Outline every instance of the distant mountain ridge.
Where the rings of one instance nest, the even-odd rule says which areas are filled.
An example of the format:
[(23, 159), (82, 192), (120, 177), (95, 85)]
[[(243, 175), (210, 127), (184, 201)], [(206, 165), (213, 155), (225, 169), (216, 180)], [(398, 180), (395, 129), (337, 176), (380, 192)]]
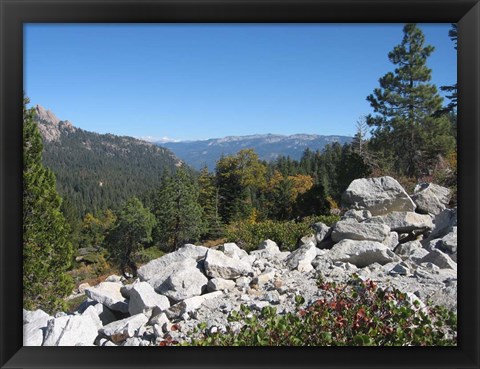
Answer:
[(55, 173), (57, 180), (57, 188), (61, 196), (72, 204), (79, 215), (96, 210), (117, 206), (132, 196), (142, 196), (144, 192), (150, 190), (159, 184), (164, 171), (171, 171), (182, 162), (169, 149), (131, 137), (108, 134), (100, 134), (83, 130), (75, 126), (67, 120), (61, 120), (52, 112), (39, 105), (35, 105), (36, 121), (44, 142), (43, 163)]
[(215, 167), (216, 161), (223, 155), (232, 155), (243, 149), (253, 148), (262, 160), (270, 161), (275, 159), (280, 156), (289, 156), (293, 159), (300, 159), (305, 149), (309, 148), (314, 151), (323, 149), (327, 144), (331, 144), (337, 142), (341, 144), (349, 143), (353, 137), (336, 135), (297, 134), (289, 135), (267, 134), (254, 134), (256, 135), (238, 136), (229, 136), (221, 138), (214, 138), (206, 140), (171, 142), (155, 142), (157, 145), (168, 148), (175, 153), (175, 155), (196, 169), (199, 169), (205, 165), (212, 171)]

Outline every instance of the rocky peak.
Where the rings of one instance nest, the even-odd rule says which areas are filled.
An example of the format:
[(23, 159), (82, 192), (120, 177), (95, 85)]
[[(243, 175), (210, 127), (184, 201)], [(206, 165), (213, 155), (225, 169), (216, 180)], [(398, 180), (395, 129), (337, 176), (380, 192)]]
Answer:
[(60, 120), (52, 111), (46, 109), (40, 105), (37, 104), (35, 107), (36, 117), (37, 123), (41, 134), (46, 141), (58, 141), (62, 133), (68, 133), (76, 131), (76, 129), (71, 122), (67, 120), (65, 121)]

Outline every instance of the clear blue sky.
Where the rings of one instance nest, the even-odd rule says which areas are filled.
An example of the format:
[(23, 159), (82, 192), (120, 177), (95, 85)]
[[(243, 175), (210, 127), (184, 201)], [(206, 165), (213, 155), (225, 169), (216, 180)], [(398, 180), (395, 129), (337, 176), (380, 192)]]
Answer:
[[(369, 25), (337, 24), (214, 25), (200, 24), (117, 25), (27, 24), (25, 28), (24, 89), (32, 104), (39, 104), (53, 111), (58, 117), (86, 130), (139, 137), (146, 136), (194, 139), (263, 133), (289, 134), (300, 133), (351, 135), (355, 134), (355, 123), (361, 116), (372, 112), (366, 98), (378, 84), (378, 79), (395, 66), (389, 62), (387, 55), (402, 39), (402, 24)], [(427, 62), (432, 71), (432, 80), (437, 86), (453, 84), (456, 80), (456, 52), (447, 34), (451, 24), (421, 24), (427, 43), (437, 48)]]

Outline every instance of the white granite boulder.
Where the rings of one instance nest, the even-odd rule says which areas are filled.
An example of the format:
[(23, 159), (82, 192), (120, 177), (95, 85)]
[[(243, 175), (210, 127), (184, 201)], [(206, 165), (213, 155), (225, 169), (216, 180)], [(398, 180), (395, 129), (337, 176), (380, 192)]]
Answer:
[(324, 256), (334, 262), (336, 261), (347, 262), (361, 268), (377, 263), (381, 265), (401, 260), (396, 254), (385, 245), (381, 243), (373, 241), (343, 240), (333, 246), (333, 248)]
[(317, 249), (314, 243), (309, 243), (301, 246), (297, 249), (292, 252), (285, 260), (287, 267), (292, 270), (295, 269), (302, 272), (307, 272), (312, 271), (313, 267), (311, 263), (317, 255)]
[(121, 320), (119, 320), (111, 323), (101, 328), (99, 332), (108, 337), (115, 343), (124, 342), (127, 338), (134, 337), (141, 330), (148, 321), (148, 317), (141, 313)]
[(235, 259), (230, 257), (226, 255), (220, 251), (210, 249), (207, 253), (205, 259), (204, 264), (205, 270), (207, 275), (214, 278), (235, 279), (241, 276), (247, 275), (252, 272), (251, 264), (243, 260)]
[(145, 282), (139, 282), (134, 285), (130, 291), (129, 310), (130, 315), (134, 315), (142, 313), (148, 316), (156, 308), (161, 311), (162, 311), (170, 307), (170, 303), (167, 297), (159, 294), (155, 292), (153, 288), (149, 283)]
[(115, 282), (103, 282), (98, 285), (85, 290), (85, 294), (91, 299), (98, 302), (103, 304), (112, 310), (117, 311), (124, 313), (128, 313), (128, 303), (121, 293), (122, 284)]
[(354, 219), (346, 219), (337, 222), (333, 227), (333, 229), (331, 237), (334, 242), (338, 242), (344, 239), (359, 240), (368, 240), (382, 242), (390, 235), (390, 227), (384, 224), (366, 223), (360, 223)]
[(387, 176), (382, 177), (357, 179), (351, 182), (347, 189), (342, 196), (342, 201), (345, 206), (358, 210), (369, 210), (373, 216), (382, 215), (395, 211), (414, 211), (416, 207), (415, 203), (411, 199), (401, 185), (394, 178)]

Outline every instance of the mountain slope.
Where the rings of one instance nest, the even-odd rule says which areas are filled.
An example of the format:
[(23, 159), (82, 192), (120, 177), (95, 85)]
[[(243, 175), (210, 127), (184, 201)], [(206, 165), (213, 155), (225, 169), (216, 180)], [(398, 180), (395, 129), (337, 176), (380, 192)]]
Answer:
[(351, 141), (352, 137), (342, 136), (327, 136), (308, 134), (299, 134), (287, 136), (270, 134), (264, 135), (234, 136), (197, 141), (170, 142), (164, 143), (156, 142), (160, 146), (165, 147), (173, 151), (176, 155), (194, 168), (199, 169), (205, 165), (211, 170), (214, 170), (216, 161), (223, 155), (229, 155), (234, 154), (243, 149), (252, 148), (256, 151), (262, 160), (270, 161), (275, 159), (280, 156), (289, 156), (293, 159), (299, 159), (306, 148), (309, 148), (314, 151), (323, 149), (327, 144), (337, 142), (343, 144)]
[(35, 108), (37, 116), (36, 120), (44, 142), (44, 153), (43, 158), (44, 164), (54, 172), (57, 178), (57, 188), (61, 196), (73, 206), (78, 215), (82, 215), (86, 212), (109, 207), (116, 207), (131, 196), (139, 196), (159, 184), (163, 171), (171, 171), (182, 162), (170, 151), (148, 142), (129, 137), (95, 133), (83, 130), (74, 126), (68, 121), (61, 121), (51, 112), (38, 105)]

